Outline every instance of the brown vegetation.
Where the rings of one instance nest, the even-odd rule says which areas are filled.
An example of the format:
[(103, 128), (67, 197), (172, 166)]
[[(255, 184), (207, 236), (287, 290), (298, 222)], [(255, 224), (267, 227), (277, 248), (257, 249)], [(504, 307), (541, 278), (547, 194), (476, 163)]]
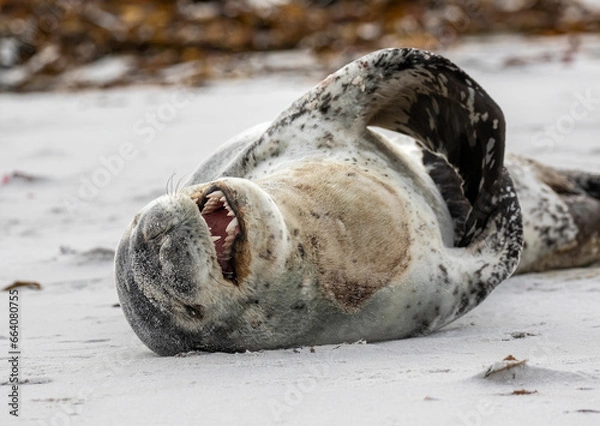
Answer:
[(59, 87), (71, 88), (95, 84), (67, 72), (103, 58), (119, 56), (123, 58), (123, 72), (102, 85), (123, 84), (134, 81), (169, 82), (169, 68), (177, 64), (177, 82), (198, 83), (208, 78), (251, 73), (261, 66), (243, 64), (248, 52), (300, 50), (321, 61), (334, 60), (381, 47), (407, 45), (436, 50), (452, 44), (465, 34), (486, 34), (500, 32), (519, 32), (533, 34), (555, 34), (577, 32), (597, 32), (600, 28), (600, 14), (588, 10), (576, 0), (456, 0), (448, 1), (426, 0), (381, 0), (369, 2), (346, 0), (244, 0), (240, 1), (144, 0), (0, 0), (0, 88), (16, 90), (32, 90)]

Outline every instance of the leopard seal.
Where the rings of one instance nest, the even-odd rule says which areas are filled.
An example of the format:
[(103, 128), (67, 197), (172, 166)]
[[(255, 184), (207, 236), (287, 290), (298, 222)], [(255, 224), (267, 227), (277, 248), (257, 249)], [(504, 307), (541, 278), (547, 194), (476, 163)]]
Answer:
[[(162, 356), (194, 350), (232, 352), (367, 340), (380, 341), (429, 334), (473, 309), (517, 269), (523, 256), (522, 271), (576, 265), (586, 243), (586, 263), (598, 259), (598, 224), (585, 223), (587, 235), (580, 233), (586, 212), (600, 212), (597, 177), (562, 174), (516, 156), (505, 164), (505, 121), (499, 105), (470, 77), (450, 60), (418, 49), (384, 49), (363, 57), (335, 72), (283, 111), (272, 123), (256, 127), (235, 138), (200, 165), (183, 189), (154, 200), (137, 214), (119, 242), (115, 264), (115, 278), (122, 309), (133, 330), (148, 347)], [(372, 125), (408, 136), (412, 142), (399, 142), (373, 129)], [(518, 191), (528, 197), (521, 211)], [(567, 193), (580, 198), (575, 203), (562, 197)], [(560, 254), (570, 252), (567, 261)]]

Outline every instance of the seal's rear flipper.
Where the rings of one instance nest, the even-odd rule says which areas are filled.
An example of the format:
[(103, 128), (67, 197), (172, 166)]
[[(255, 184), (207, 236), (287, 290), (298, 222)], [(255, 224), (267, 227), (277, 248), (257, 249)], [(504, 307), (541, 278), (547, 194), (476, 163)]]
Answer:
[(596, 199), (600, 200), (600, 174), (594, 174), (585, 172), (569, 170), (560, 172), (564, 174), (567, 178), (588, 195)]
[(580, 171), (555, 169), (528, 158), (512, 155), (508, 159), (508, 166), (514, 178), (523, 209), (526, 243), (522, 261), (517, 272), (539, 272), (553, 269), (586, 266), (600, 261), (600, 175)]

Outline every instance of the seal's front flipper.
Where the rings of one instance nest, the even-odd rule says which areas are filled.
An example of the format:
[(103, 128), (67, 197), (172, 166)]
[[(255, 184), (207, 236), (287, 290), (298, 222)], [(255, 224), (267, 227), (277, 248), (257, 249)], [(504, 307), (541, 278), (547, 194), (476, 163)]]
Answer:
[(354, 126), (377, 126), (409, 135), (428, 149), (444, 157), (459, 174), (463, 182), (461, 189), (472, 208), (466, 218), (464, 231), (456, 245), (466, 246), (483, 231), (499, 202), (498, 192), (503, 180), (503, 170), (505, 123), (503, 113), (499, 107), (478, 84), (456, 65), (444, 58), (429, 52), (415, 49), (387, 49), (368, 55), (336, 73), (341, 75), (345, 71), (353, 78), (346, 77), (355, 93), (351, 110), (355, 108)]

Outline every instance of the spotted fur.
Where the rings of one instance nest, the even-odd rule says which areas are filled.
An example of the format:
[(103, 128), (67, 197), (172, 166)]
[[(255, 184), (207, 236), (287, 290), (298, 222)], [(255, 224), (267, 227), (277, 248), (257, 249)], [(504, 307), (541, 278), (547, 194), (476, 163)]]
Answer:
[(588, 173), (571, 171), (560, 171), (541, 164), (531, 159), (510, 155), (507, 162), (523, 207), (525, 243), (523, 258), (518, 268), (518, 272), (537, 272), (551, 269), (587, 266), (600, 260), (600, 194), (594, 191), (600, 181), (600, 177)]
[[(191, 350), (222, 351), (254, 350), (358, 340), (378, 341), (430, 333), (471, 310), (516, 269), (523, 247), (522, 218), (517, 193), (521, 180), (515, 186), (504, 165), (504, 118), (499, 107), (476, 82), (448, 60), (428, 52), (412, 49), (385, 49), (363, 57), (331, 75), (288, 108), (270, 124), (247, 131), (201, 164), (182, 192), (158, 199), (144, 208), (125, 233), (117, 250), (116, 284), (125, 315), (142, 342), (163, 356)], [(211, 230), (202, 216), (203, 203), (215, 189), (222, 192), (240, 227), (233, 248), (232, 272), (221, 271)], [(369, 127), (378, 126), (414, 137), (418, 145), (395, 143)], [(568, 226), (557, 234), (570, 238)]]

